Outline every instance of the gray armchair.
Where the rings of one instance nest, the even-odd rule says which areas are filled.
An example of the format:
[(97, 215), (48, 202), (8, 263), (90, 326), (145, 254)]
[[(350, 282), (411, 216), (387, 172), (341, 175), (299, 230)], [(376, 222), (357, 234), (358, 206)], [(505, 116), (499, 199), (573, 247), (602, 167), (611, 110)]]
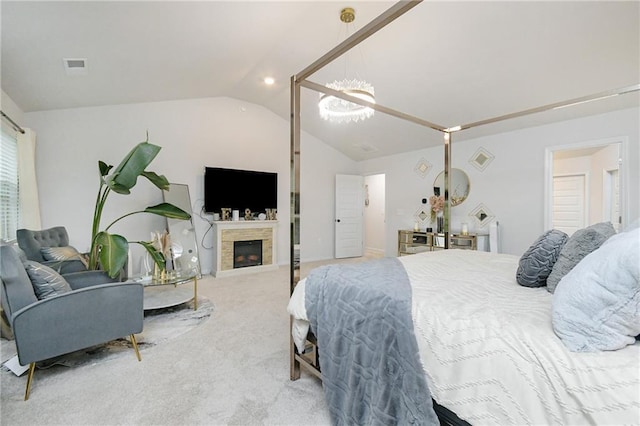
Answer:
[(18, 245), (25, 254), (27, 259), (35, 261), (48, 266), (62, 274), (84, 271), (88, 270), (83, 262), (77, 259), (65, 260), (48, 260), (43, 256), (42, 249), (53, 247), (65, 247), (69, 246), (69, 238), (65, 227), (60, 226), (49, 228), (50, 229), (40, 230), (18, 229), (16, 236)]
[(28, 400), (36, 362), (44, 360), (110, 341), (129, 335), (138, 360), (141, 360), (134, 334), (143, 331), (143, 289), (141, 283), (125, 282), (113, 282), (103, 271), (91, 271), (68, 274), (63, 276), (73, 290), (38, 301), (31, 280), (18, 253), (12, 246), (0, 245), (0, 272), (2, 296), (2, 307), (8, 319), (14, 335), (19, 360), (22, 365), (30, 365), (24, 400)]
[[(69, 247), (69, 239), (67, 231), (64, 226), (58, 226), (47, 229), (37, 230), (21, 229), (17, 230), (16, 237), (19, 248), (23, 251), (27, 258), (52, 268), (61, 274), (66, 274), (85, 271), (87, 270), (87, 265), (77, 258), (65, 260), (47, 260), (43, 254), (46, 249), (55, 248)], [(118, 278), (119, 281), (126, 281), (128, 277), (127, 270), (129, 266), (126, 262)]]

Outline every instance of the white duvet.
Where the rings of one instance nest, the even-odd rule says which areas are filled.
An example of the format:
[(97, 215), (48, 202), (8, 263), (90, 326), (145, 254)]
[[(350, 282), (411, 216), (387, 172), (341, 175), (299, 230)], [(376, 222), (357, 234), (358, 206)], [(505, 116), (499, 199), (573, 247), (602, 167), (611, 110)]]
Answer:
[[(571, 353), (553, 332), (551, 324), (551, 294), (544, 288), (527, 288), (517, 285), (515, 279), (518, 257), (474, 251), (446, 250), (401, 257), (413, 289), (413, 320), (421, 358), (431, 392), (435, 400), (472, 424), (513, 425), (536, 424), (596, 424), (601, 425), (640, 424), (640, 346), (639, 342), (618, 351), (589, 353)], [(292, 332), (299, 348), (308, 328), (304, 306), (304, 280), (298, 284), (289, 304), (289, 311), (296, 319)]]

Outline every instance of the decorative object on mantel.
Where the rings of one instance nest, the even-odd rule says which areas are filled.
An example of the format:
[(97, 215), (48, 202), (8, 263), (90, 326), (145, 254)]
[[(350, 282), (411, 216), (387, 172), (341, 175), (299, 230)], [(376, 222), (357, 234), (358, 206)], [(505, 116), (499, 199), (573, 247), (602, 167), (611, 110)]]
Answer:
[[(153, 160), (162, 148), (148, 143), (148, 133), (147, 140), (138, 144), (130, 151), (116, 168), (101, 161), (98, 162), (100, 183), (93, 216), (89, 269), (94, 270), (99, 266), (109, 274), (112, 278), (118, 275), (127, 261), (129, 250), (129, 242), (124, 236), (108, 233), (109, 228), (118, 221), (128, 216), (139, 213), (150, 213), (169, 218), (181, 220), (187, 220), (191, 218), (190, 214), (172, 204), (165, 202), (123, 215), (112, 222), (102, 231), (99, 230), (102, 215), (108, 195), (113, 191), (122, 195), (128, 195), (140, 176), (144, 177), (161, 190), (169, 190), (169, 182), (166, 177), (145, 169)], [(132, 241), (138, 244), (143, 245), (158, 267), (165, 268), (165, 258), (150, 243), (142, 241)]]
[(266, 216), (267, 217), (265, 213), (261, 213), (258, 215), (258, 219), (261, 220), (266, 220)]
[[(318, 104), (320, 116), (325, 120), (338, 123), (344, 123), (355, 122), (369, 118), (374, 115), (374, 110), (337, 97), (330, 94), (320, 93), (320, 98)], [(358, 78), (350, 78), (346, 76), (346, 57), (345, 59), (345, 76), (341, 81), (336, 80), (332, 83), (326, 83), (326, 87), (375, 104), (375, 91), (373, 86), (367, 82)], [(340, 20), (346, 24), (347, 33), (345, 39), (349, 37), (349, 24), (355, 20), (355, 9), (348, 7), (341, 9), (340, 16)]]
[(277, 220), (277, 209), (266, 209), (266, 220)]
[(244, 219), (247, 220), (253, 220), (253, 216), (251, 210), (247, 208), (245, 210)]
[(426, 159), (422, 158), (417, 162), (417, 163), (415, 167), (414, 166), (414, 170), (421, 178), (425, 178), (430, 170), (431, 170), (432, 166)]
[(480, 147), (472, 156), (469, 160), (470, 163), (475, 166), (478, 170), (483, 171), (491, 163), (494, 158), (492, 154), (484, 148)]
[(224, 221), (228, 221), (231, 220), (231, 208), (222, 208), (221, 211), (221, 216), (220, 220)]
[(477, 222), (480, 227), (484, 227), (496, 218), (491, 211), (485, 206), (481, 202), (469, 215), (474, 218)]

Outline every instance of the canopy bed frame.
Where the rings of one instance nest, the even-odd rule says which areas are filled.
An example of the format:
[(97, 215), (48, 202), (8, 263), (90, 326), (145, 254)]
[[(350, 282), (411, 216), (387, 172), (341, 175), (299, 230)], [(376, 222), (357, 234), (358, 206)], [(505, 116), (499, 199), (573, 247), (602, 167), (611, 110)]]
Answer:
[[(291, 178), (290, 269), (290, 290), (292, 294), (300, 278), (300, 155), (301, 127), (300, 118), (301, 104), (300, 100), (302, 87), (315, 91), (321, 94), (327, 94), (374, 110), (442, 133), (444, 146), (444, 207), (443, 211), (444, 221), (444, 248), (449, 249), (449, 225), (451, 204), (449, 191), (450, 185), (452, 135), (463, 130), (560, 108), (633, 92), (640, 90), (640, 84), (606, 91), (495, 117), (451, 127), (434, 123), (429, 121), (376, 103), (372, 103), (308, 80), (310, 76), (342, 55), (422, 2), (422, 0), (410, 0), (398, 2), (337, 46), (298, 73), (292, 76), (290, 82), (291, 107), (290, 128), (291, 143), (290, 148)], [(290, 348), (290, 377), (293, 381), (300, 377), (301, 367), (321, 379), (317, 344), (311, 332), (308, 337), (308, 349), (299, 354), (292, 338)], [(442, 420), (454, 422), (461, 421), (451, 411), (435, 404), (436, 410)]]

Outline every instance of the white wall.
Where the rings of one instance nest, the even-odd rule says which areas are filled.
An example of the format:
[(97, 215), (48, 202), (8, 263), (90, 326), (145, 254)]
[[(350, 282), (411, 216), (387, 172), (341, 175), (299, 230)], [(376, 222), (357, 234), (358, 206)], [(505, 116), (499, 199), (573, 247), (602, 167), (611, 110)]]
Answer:
[(338, 152), (328, 145), (315, 140), (311, 143), (312, 138), (304, 138), (301, 142), (300, 179), (300, 204), (301, 226), (300, 234), (301, 248), (300, 256), (302, 261), (310, 261), (334, 258), (335, 240), (335, 174), (356, 174), (356, 163)]
[[(37, 170), (44, 228), (63, 224), (69, 228), (73, 245), (82, 250), (88, 248), (93, 205), (98, 185), (97, 161), (116, 163), (149, 131), (150, 141), (164, 147), (150, 168), (167, 176), (171, 182), (189, 184), (195, 212), (202, 206), (203, 166), (219, 166), (271, 170), (279, 173), (279, 200), (278, 263), (287, 264), (289, 252), (289, 123), (262, 107), (227, 98), (207, 98), (190, 100), (25, 113), (20, 124), (34, 129), (38, 134)], [(458, 142), (453, 138), (452, 165), (466, 171), (471, 181), (470, 196), (464, 203), (452, 209), (451, 230), (458, 230), (461, 222), (468, 222), (471, 232), (488, 232), (488, 228), (479, 228), (469, 214), (481, 202), (495, 215), (502, 228), (502, 252), (520, 255), (544, 229), (544, 148), (615, 137), (627, 137), (627, 154), (628, 222), (640, 216), (640, 110), (636, 108), (591, 117)], [(442, 170), (443, 148), (438, 147), (355, 163), (322, 142), (303, 132), (301, 167), (302, 261), (332, 258), (334, 242), (334, 174), (385, 174), (386, 199), (385, 252), (388, 257), (396, 255), (397, 229), (414, 227), (414, 212), (422, 207), (421, 199), (431, 195), (434, 178)], [(144, 180), (134, 190), (134, 196), (111, 195), (103, 221), (161, 200), (161, 193)], [(150, 216), (127, 218), (114, 229), (132, 239), (148, 239), (150, 231), (162, 228), (163, 219)], [(496, 157), (482, 173), (467, 162), (480, 146)], [(208, 248), (213, 243), (207, 222), (194, 215), (197, 238)], [(413, 169), (422, 156), (434, 166), (423, 179)], [(211, 250), (200, 248), (204, 272), (211, 269)]]
[(0, 109), (6, 114), (15, 122), (21, 127), (25, 127), (24, 122), (24, 113), (10, 97), (2, 90), (0, 100)]
[[(457, 142), (454, 133), (452, 147), (452, 166), (463, 169), (470, 177), (471, 188), (468, 200), (452, 209), (451, 230), (458, 231), (461, 222), (469, 222), (470, 232), (488, 232), (488, 227), (479, 228), (477, 223), (468, 214), (481, 203), (495, 215), (500, 224), (502, 235), (502, 252), (521, 255), (544, 230), (544, 212), (545, 148), (614, 137), (628, 137), (627, 170), (627, 186), (630, 195), (629, 199), (627, 223), (640, 216), (640, 109), (634, 108), (625, 110), (464, 141)], [(385, 172), (387, 201), (386, 212), (386, 256), (393, 256), (396, 251), (397, 229), (412, 229), (414, 222), (413, 215), (420, 206), (420, 199), (431, 195), (433, 182), (437, 175), (443, 168), (443, 147), (437, 147), (388, 157), (363, 161), (358, 164), (360, 172), (365, 175), (372, 172)], [(483, 147), (496, 157), (484, 171), (480, 171), (468, 162), (479, 147)], [(414, 172), (414, 168), (422, 156), (434, 166), (424, 179)]]
[[(206, 98), (177, 101), (46, 111), (25, 114), (25, 124), (36, 130), (38, 137), (36, 164), (41, 203), (43, 228), (59, 225), (68, 227), (72, 245), (81, 250), (88, 250), (93, 209), (99, 183), (98, 159), (116, 166), (132, 147), (145, 139), (145, 133), (149, 131), (149, 141), (163, 148), (148, 169), (166, 176), (170, 182), (188, 184), (191, 194), (202, 269), (206, 273), (212, 269), (212, 234), (207, 221), (198, 216), (203, 203), (203, 175), (205, 166), (213, 166), (278, 172), (278, 264), (289, 263), (289, 232), (290, 138), (289, 123), (262, 107), (230, 98)], [(332, 257), (333, 235), (332, 207), (333, 203), (333, 177), (336, 172), (351, 173), (355, 172), (355, 163), (304, 132), (302, 138), (302, 165), (308, 169), (302, 179), (304, 211), (301, 234), (303, 246), (311, 248), (303, 253), (303, 260), (310, 258), (324, 259)], [(118, 216), (162, 201), (161, 192), (142, 177), (129, 197), (111, 193), (103, 217), (102, 228)], [(138, 215), (127, 218), (115, 225), (111, 231), (122, 234), (130, 240), (149, 240), (151, 231), (163, 229), (165, 219), (152, 215)], [(142, 248), (134, 247), (134, 272), (138, 270)]]

